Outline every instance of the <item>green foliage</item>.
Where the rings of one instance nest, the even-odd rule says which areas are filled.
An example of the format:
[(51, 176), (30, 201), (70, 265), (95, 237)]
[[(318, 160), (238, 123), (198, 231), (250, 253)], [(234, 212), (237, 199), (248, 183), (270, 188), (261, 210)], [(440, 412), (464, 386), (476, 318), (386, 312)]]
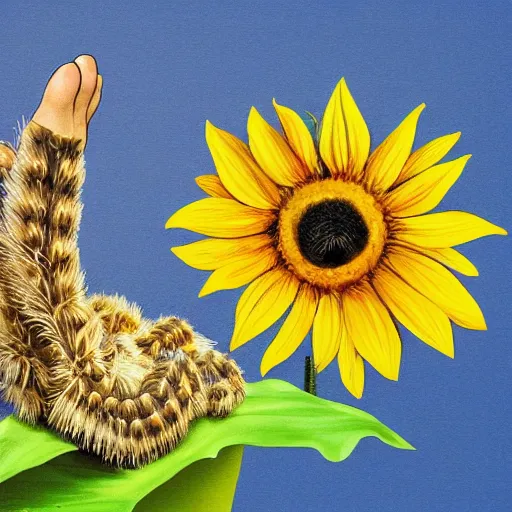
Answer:
[(310, 112), (306, 111), (301, 117), (303, 121), (308, 129), (315, 143), (317, 143), (319, 139), (319, 123), (316, 117)]
[(203, 502), (205, 510), (230, 511), (239, 470), (243, 445), (274, 447), (307, 447), (316, 449), (329, 461), (341, 461), (348, 457), (362, 437), (374, 436), (396, 448), (413, 449), (407, 442), (368, 413), (355, 408), (315, 397), (285, 382), (277, 380), (265, 380), (247, 385), (248, 395), (243, 404), (226, 419), (202, 418), (194, 423), (188, 436), (174, 452), (139, 470), (117, 470), (104, 466), (94, 457), (79, 453), (75, 446), (62, 440), (47, 430), (26, 425), (11, 416), (0, 423), (0, 502), (3, 511), (25, 510), (52, 511), (61, 509), (70, 512), (129, 512), (143, 500), (135, 510), (173, 510), (201, 512)]

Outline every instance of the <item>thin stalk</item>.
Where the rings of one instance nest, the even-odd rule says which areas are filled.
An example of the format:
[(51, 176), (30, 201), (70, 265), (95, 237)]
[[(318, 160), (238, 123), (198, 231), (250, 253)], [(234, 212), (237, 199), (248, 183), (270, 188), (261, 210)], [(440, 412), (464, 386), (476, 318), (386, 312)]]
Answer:
[(304, 390), (309, 393), (316, 396), (317, 395), (316, 382), (316, 371), (314, 363), (313, 356), (305, 356), (305, 369), (304, 386)]

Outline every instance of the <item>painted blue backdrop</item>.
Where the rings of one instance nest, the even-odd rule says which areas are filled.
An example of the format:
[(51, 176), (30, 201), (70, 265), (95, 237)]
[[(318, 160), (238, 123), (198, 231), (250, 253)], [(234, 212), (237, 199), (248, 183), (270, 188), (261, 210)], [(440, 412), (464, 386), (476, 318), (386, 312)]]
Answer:
[[(83, 195), (85, 207), (79, 245), (91, 292), (119, 292), (142, 305), (147, 316), (178, 313), (227, 350), (238, 291), (221, 292), (200, 300), (196, 295), (207, 275), (187, 267), (170, 253), (169, 248), (197, 238), (187, 232), (164, 230), (165, 220), (180, 207), (203, 196), (194, 183), (194, 177), (214, 170), (203, 136), (206, 119), (245, 138), (246, 117), (252, 104), (275, 123), (271, 100), (320, 115), (338, 78), (344, 75), (371, 129), (374, 148), (415, 106), (424, 101), (428, 105), (420, 121), (416, 145), (460, 129), (463, 134), (452, 155), (474, 154), (461, 178), (441, 205), (443, 209), (466, 209), (510, 229), (511, 55), (509, 38), (512, 9), (509, 2), (360, 2), (325, 1), (137, 2), (3, 0), (0, 19), (0, 138), (12, 140), (12, 128), (22, 115), (30, 116), (53, 69), (84, 51), (96, 55), (104, 81), (104, 98), (91, 128), (87, 153), (88, 175)], [(313, 450), (246, 448), (234, 511), (503, 511), (512, 509), (511, 395), (512, 359), (510, 296), (510, 238), (494, 237), (476, 241), (461, 249), (480, 269), (481, 277), (462, 279), (481, 305), (488, 323), (488, 333), (455, 328), (456, 360), (449, 360), (405, 332), (400, 381), (388, 382), (368, 366), (364, 399), (357, 401), (344, 390), (334, 364), (318, 377), (320, 395), (366, 409), (418, 447), (416, 452), (397, 451), (372, 439), (364, 440), (345, 463), (329, 463)], [(250, 381), (259, 380), (259, 360), (275, 328), (234, 352)], [(305, 346), (269, 375), (302, 386)], [(10, 410), (1, 405), (0, 415)]]

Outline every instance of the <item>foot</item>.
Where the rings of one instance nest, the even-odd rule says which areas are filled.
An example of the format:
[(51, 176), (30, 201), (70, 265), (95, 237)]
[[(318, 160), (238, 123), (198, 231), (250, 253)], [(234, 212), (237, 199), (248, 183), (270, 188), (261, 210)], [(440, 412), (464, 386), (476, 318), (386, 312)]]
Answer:
[(91, 55), (81, 55), (72, 62), (63, 65), (56, 70), (48, 81), (42, 100), (32, 119), (36, 123), (62, 136), (81, 139), (85, 147), (88, 125), (100, 102), (102, 85), (102, 77), (98, 74), (96, 60)]

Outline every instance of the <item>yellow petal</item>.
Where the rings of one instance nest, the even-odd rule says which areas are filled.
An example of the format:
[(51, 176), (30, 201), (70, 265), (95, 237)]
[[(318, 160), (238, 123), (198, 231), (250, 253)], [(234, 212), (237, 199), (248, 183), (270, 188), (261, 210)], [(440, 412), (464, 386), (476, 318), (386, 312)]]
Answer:
[(213, 272), (207, 280), (199, 293), (199, 298), (220, 290), (238, 288), (250, 282), (272, 268), (278, 263), (276, 248), (268, 246), (268, 247), (238, 258), (219, 268)]
[(370, 146), (370, 135), (365, 121), (346, 84), (344, 78), (341, 81), (341, 102), (345, 119), (348, 147), (348, 165), (346, 171), (347, 176), (357, 179), (361, 176), (369, 154)]
[(401, 323), (413, 334), (426, 343), (442, 353), (450, 357), (454, 357), (454, 349), (452, 329), (449, 319), (441, 309), (409, 285), (391, 270), (382, 264), (377, 272), (372, 283), (380, 297), (396, 318)]
[(455, 276), (447, 269), (437, 262), (426, 256), (406, 248), (393, 246), (388, 248), (387, 263), (400, 277), (428, 299), (438, 306), (457, 324), (468, 329), (485, 330), (486, 326), (482, 312), (474, 299)]
[(507, 231), (471, 213), (459, 211), (448, 211), (394, 220), (393, 229), (397, 239), (422, 247), (435, 248), (442, 248), (455, 246), (486, 236), (495, 234), (500, 235), (506, 235)]
[(362, 358), (355, 348), (353, 341), (349, 337), (346, 327), (343, 322), (342, 333), (340, 344), (340, 349), (338, 353), (338, 362), (341, 379), (343, 383), (352, 395), (359, 399), (362, 397), (364, 386), (364, 363)]
[(337, 176), (342, 174), (348, 166), (349, 155), (346, 129), (342, 106), (341, 89), (341, 80), (335, 88), (326, 107), (322, 120), (319, 147), (319, 151), (322, 159), (325, 163), (333, 176)]
[(365, 178), (367, 183), (372, 190), (379, 192), (387, 190), (395, 181), (402, 169), (410, 153), (414, 140), (418, 119), (420, 114), (425, 107), (425, 104), (421, 104), (406, 117), (402, 122), (375, 150), (369, 158), (365, 172)]
[(458, 251), (452, 248), (428, 248), (416, 246), (409, 244), (404, 244), (408, 247), (421, 253), (466, 276), (478, 276), (479, 274), (477, 269), (472, 262)]
[(271, 326), (279, 319), (294, 300), (296, 296), (299, 284), (295, 277), (285, 269), (278, 267), (264, 274), (251, 283), (241, 296), (237, 305), (235, 317), (235, 326), (229, 349), (234, 350), (261, 333)]
[(290, 108), (280, 105), (274, 99), (273, 104), (278, 116), (288, 143), (310, 172), (312, 174), (316, 173), (318, 164), (318, 157), (313, 139), (308, 128), (298, 114)]
[(478, 270), (472, 262), (458, 251), (452, 248), (442, 248), (434, 249), (420, 248), (420, 252), (428, 256), (462, 274), (468, 276), (478, 276), (479, 274)]
[(359, 354), (366, 360), (380, 373), (385, 377), (392, 380), (398, 380), (401, 352), (401, 341), (396, 328), (387, 310), (371, 287), (366, 281), (359, 285), (351, 288), (344, 293), (342, 299), (342, 305), (348, 336), (354, 344)]
[(406, 162), (397, 180), (396, 184), (400, 183), (414, 176), (436, 164), (448, 153), (459, 139), (461, 134), (460, 132), (451, 134), (440, 137), (430, 142), (412, 153)]
[(271, 236), (264, 234), (232, 239), (208, 239), (202, 240), (181, 246), (174, 247), (170, 250), (186, 264), (194, 268), (201, 270), (214, 270), (226, 265), (242, 257), (256, 254), (272, 244)]
[(386, 197), (385, 202), (387, 208), (389, 208), (393, 216), (403, 217), (419, 215), (431, 210), (437, 206), (451, 187), (458, 179), (471, 155), (466, 155), (455, 160), (434, 166), (411, 178), (392, 190)]
[(231, 199), (235, 199), (226, 189), (217, 175), (203, 175), (195, 178), (196, 184), (205, 192), (212, 197)]
[(248, 132), (250, 149), (254, 157), (267, 176), (280, 185), (291, 186), (306, 179), (309, 174), (307, 167), (301, 162), (292, 149), (281, 135), (269, 124), (265, 121), (256, 109), (252, 107), (249, 115), (247, 128)]
[(237, 199), (243, 203), (256, 208), (273, 209), (278, 207), (280, 200), (280, 196), (278, 188), (262, 171), (255, 162), (247, 145), (231, 134), (216, 127), (207, 120), (206, 127), (206, 139), (219, 176), (226, 189)]
[(207, 198), (192, 203), (183, 207), (171, 216), (165, 225), (166, 229), (171, 228), (182, 228), (206, 235), (215, 237), (236, 238), (264, 232), (275, 221), (275, 215), (271, 211), (257, 209), (243, 205), (234, 200), (222, 198)]
[(313, 325), (312, 339), (313, 349), (313, 358), (317, 372), (319, 373), (329, 365), (339, 351), (343, 324), (342, 317), (340, 299), (335, 294), (325, 294), (320, 299), (316, 316)]
[(267, 349), (262, 359), (260, 369), (262, 377), (276, 366), (290, 357), (298, 348), (308, 333), (311, 328), (317, 305), (318, 299), (315, 290), (305, 283), (298, 291), (297, 296), (289, 314), (278, 333)]

